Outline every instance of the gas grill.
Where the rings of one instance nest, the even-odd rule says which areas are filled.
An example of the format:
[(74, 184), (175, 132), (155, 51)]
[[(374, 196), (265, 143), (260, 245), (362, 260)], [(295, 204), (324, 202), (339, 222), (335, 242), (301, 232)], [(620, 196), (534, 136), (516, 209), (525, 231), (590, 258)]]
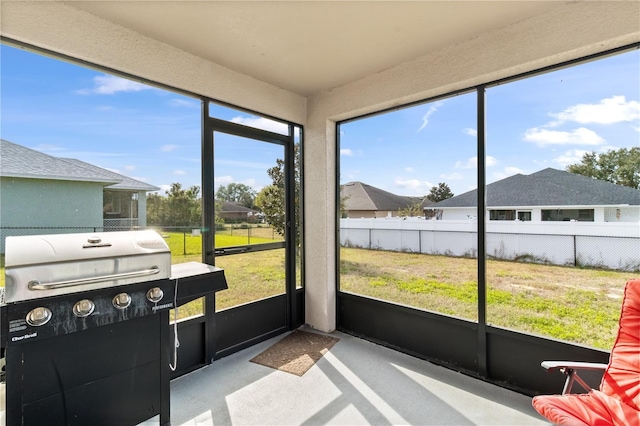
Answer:
[(5, 247), (5, 301), (2, 331), (6, 354), (6, 424), (39, 425), (43, 424), (78, 425), (134, 425), (158, 415), (162, 424), (169, 424), (169, 309), (174, 307), (177, 293), (175, 281), (171, 279), (171, 254), (163, 238), (154, 231), (121, 232), (7, 237)]

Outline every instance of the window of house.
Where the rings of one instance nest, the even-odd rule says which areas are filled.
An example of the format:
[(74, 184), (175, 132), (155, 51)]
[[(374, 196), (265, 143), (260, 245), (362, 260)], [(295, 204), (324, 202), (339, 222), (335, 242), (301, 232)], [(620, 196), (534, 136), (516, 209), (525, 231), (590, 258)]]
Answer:
[(517, 217), (519, 221), (531, 221), (532, 219), (532, 212), (530, 211), (518, 211), (517, 213)]
[(490, 210), (490, 220), (494, 220), (511, 221), (515, 220), (516, 215), (516, 211), (514, 210)]
[(542, 221), (585, 221), (594, 222), (594, 209), (542, 209)]
[(103, 194), (103, 212), (107, 215), (120, 215), (122, 207), (120, 193), (111, 191), (105, 191)]

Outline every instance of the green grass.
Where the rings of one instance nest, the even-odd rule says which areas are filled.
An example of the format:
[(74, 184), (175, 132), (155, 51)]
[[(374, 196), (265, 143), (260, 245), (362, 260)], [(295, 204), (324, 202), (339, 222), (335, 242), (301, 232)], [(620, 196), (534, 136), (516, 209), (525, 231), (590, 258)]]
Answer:
[[(624, 286), (631, 273), (490, 260), (487, 263), (487, 322), (494, 325), (609, 350), (615, 339)], [(477, 261), (473, 259), (348, 248), (341, 248), (341, 290), (477, 321)]]

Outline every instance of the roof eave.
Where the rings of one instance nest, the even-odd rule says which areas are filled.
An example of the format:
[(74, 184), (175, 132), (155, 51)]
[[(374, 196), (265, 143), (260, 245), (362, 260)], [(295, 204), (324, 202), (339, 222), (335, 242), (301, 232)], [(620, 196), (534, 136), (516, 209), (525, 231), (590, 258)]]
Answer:
[(74, 176), (64, 176), (42, 175), (31, 174), (11, 173), (1, 173), (0, 177), (4, 177), (23, 178), (28, 179), (51, 180), (69, 181), (92, 182), (106, 184), (118, 184), (119, 180), (103, 178), (94, 178), (86, 177), (86, 178)]

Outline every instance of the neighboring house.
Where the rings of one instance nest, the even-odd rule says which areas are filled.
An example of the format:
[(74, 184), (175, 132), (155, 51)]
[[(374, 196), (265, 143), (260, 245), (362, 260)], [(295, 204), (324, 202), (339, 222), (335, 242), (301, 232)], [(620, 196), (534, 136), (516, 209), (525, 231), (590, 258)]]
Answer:
[[(547, 168), (529, 175), (518, 174), (487, 185), (486, 195), (489, 220), (518, 221), (575, 221), (598, 222), (640, 222), (640, 190), (635, 189), (551, 168)], [(427, 208), (435, 218), (446, 220), (467, 220), (477, 217), (477, 189), (439, 202)]]
[(264, 216), (258, 211), (233, 202), (223, 201), (218, 215), (228, 223), (234, 223), (247, 222), (254, 223), (259, 221)]
[(5, 236), (43, 233), (42, 234), (65, 232), (90, 232), (94, 230), (122, 230), (146, 226), (146, 192), (161, 189), (156, 187), (78, 160), (55, 157), (0, 139), (0, 252), (3, 252)]
[(340, 195), (344, 209), (343, 213), (349, 218), (373, 218), (396, 217), (400, 209), (405, 209), (415, 204), (418, 200), (414, 197), (400, 196), (360, 182), (350, 182), (342, 185)]

